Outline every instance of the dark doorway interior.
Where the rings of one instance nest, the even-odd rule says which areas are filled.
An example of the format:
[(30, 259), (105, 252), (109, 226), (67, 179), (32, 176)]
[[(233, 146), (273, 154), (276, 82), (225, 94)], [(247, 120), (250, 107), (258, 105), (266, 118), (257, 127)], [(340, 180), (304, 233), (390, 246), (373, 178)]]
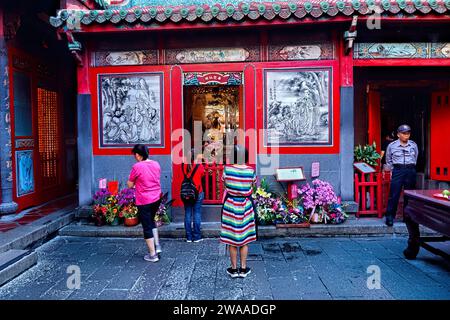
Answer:
[(412, 128), (411, 139), (418, 144), (419, 154), (417, 165), (417, 172), (426, 172), (426, 163), (428, 143), (428, 122), (429, 120), (431, 95), (429, 90), (421, 88), (386, 88), (380, 90), (381, 95), (380, 104), (381, 129), (382, 139), (388, 134), (393, 131), (395, 132), (399, 125), (403, 124), (407, 124)]

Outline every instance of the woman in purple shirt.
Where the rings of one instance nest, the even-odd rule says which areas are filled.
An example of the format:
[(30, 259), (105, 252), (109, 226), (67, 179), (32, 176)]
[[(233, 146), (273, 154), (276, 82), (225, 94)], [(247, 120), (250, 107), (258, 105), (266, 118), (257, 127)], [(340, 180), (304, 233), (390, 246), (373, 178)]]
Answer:
[(144, 237), (150, 252), (144, 256), (145, 261), (155, 262), (159, 261), (158, 253), (161, 253), (161, 248), (159, 243), (158, 230), (155, 224), (154, 219), (160, 205), (161, 190), (160, 179), (161, 169), (159, 163), (156, 161), (148, 159), (148, 151), (146, 145), (138, 144), (131, 150), (137, 162), (133, 166), (127, 184), (129, 188), (135, 188), (136, 200), (136, 205), (138, 209), (139, 217), (143, 227)]

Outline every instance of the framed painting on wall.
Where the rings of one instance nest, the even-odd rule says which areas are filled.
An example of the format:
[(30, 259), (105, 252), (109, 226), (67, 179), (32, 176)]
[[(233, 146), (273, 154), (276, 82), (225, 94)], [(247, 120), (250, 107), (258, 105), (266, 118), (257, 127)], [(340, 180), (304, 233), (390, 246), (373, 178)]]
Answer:
[(332, 67), (322, 68), (269, 69), (264, 69), (264, 100), (263, 113), (264, 146), (284, 146), (288, 147), (295, 146), (333, 146), (333, 112), (332, 76)]
[(164, 122), (162, 118), (163, 114), (163, 73), (154, 73), (105, 74), (98, 74), (98, 88), (99, 136), (99, 142), (100, 148), (118, 148), (129, 147), (135, 144), (144, 144), (150, 147), (164, 147)]

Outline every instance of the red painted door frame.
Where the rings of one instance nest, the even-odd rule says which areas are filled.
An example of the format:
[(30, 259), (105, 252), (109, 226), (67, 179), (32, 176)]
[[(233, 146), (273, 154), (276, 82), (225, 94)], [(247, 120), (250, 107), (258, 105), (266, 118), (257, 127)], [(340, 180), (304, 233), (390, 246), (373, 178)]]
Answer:
[[(63, 136), (62, 97), (61, 91), (56, 79), (50, 80), (38, 74), (36, 68), (39, 63), (47, 63), (14, 47), (8, 47), (9, 71), (9, 84), (11, 124), (11, 140), (13, 183), (13, 199), (18, 205), (19, 211), (29, 207), (38, 205), (61, 195), (67, 191), (65, 187), (63, 172), (64, 165)], [(38, 112), (38, 101), (37, 90), (40, 83), (47, 84), (41, 87), (53, 90), (57, 93), (58, 132), (59, 136), (58, 144), (59, 150), (59, 159), (57, 167), (58, 180), (57, 185), (46, 188), (41, 178), (41, 163), (39, 151)], [(32, 130), (32, 136), (15, 136), (15, 117), (20, 115), (15, 115), (14, 104), (14, 71), (25, 73), (30, 78)], [(23, 196), (18, 197), (17, 192), (17, 175), (16, 152), (21, 150), (31, 150), (33, 153), (33, 158), (34, 192)], [(26, 70), (22, 70), (14, 66), (13, 62), (14, 57), (19, 57), (29, 63), (29, 68)], [(33, 139), (34, 144), (33, 147), (22, 147), (16, 148), (16, 139)]]
[[(171, 102), (172, 126), (172, 132), (176, 132), (177, 129), (183, 129), (184, 118), (183, 85), (183, 73), (190, 72), (242, 72), (244, 76), (244, 82), (243, 86), (244, 96), (244, 130), (255, 129), (255, 87), (256, 83), (255, 74), (255, 68), (253, 64), (233, 63), (225, 63), (223, 64), (207, 64), (172, 66), (170, 73), (170, 94), (172, 98)], [(181, 170), (181, 166), (178, 160), (182, 158), (182, 142), (181, 135), (175, 133), (172, 140), (172, 168), (173, 172), (172, 191), (172, 198), (175, 199), (174, 205), (179, 207), (183, 205), (179, 197), (179, 192), (183, 176)], [(246, 137), (246, 146), (248, 149), (251, 145), (251, 137)], [(250, 155), (256, 156), (256, 148), (254, 152), (249, 152)], [(253, 158), (253, 162), (250, 158), (250, 163), (255, 163), (255, 158)]]

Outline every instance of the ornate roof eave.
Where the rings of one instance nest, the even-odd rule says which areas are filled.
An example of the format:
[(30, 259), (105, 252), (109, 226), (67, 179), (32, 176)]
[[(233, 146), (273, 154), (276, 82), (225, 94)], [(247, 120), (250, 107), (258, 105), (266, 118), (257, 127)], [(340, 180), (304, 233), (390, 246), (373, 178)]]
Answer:
[(80, 30), (82, 25), (101, 24), (137, 23), (194, 22), (207, 23), (214, 20), (219, 21), (233, 21), (238, 22), (262, 19), (270, 21), (276, 18), (286, 20), (292, 18), (300, 19), (307, 18), (321, 18), (325, 17), (331, 19), (338, 16), (351, 16), (355, 15), (366, 16), (377, 14), (384, 16), (402, 16), (409, 17), (413, 15), (450, 15), (450, 0), (326, 0), (313, 0), (309, 1), (299, 0), (298, 1), (272, 2), (243, 2), (236, 5), (231, 4), (224, 6), (219, 5), (185, 6), (155, 6), (135, 7), (127, 9), (87, 10), (72, 10), (66, 9), (58, 11), (57, 16), (49, 18), (51, 25), (55, 27), (63, 27), (68, 30)]

